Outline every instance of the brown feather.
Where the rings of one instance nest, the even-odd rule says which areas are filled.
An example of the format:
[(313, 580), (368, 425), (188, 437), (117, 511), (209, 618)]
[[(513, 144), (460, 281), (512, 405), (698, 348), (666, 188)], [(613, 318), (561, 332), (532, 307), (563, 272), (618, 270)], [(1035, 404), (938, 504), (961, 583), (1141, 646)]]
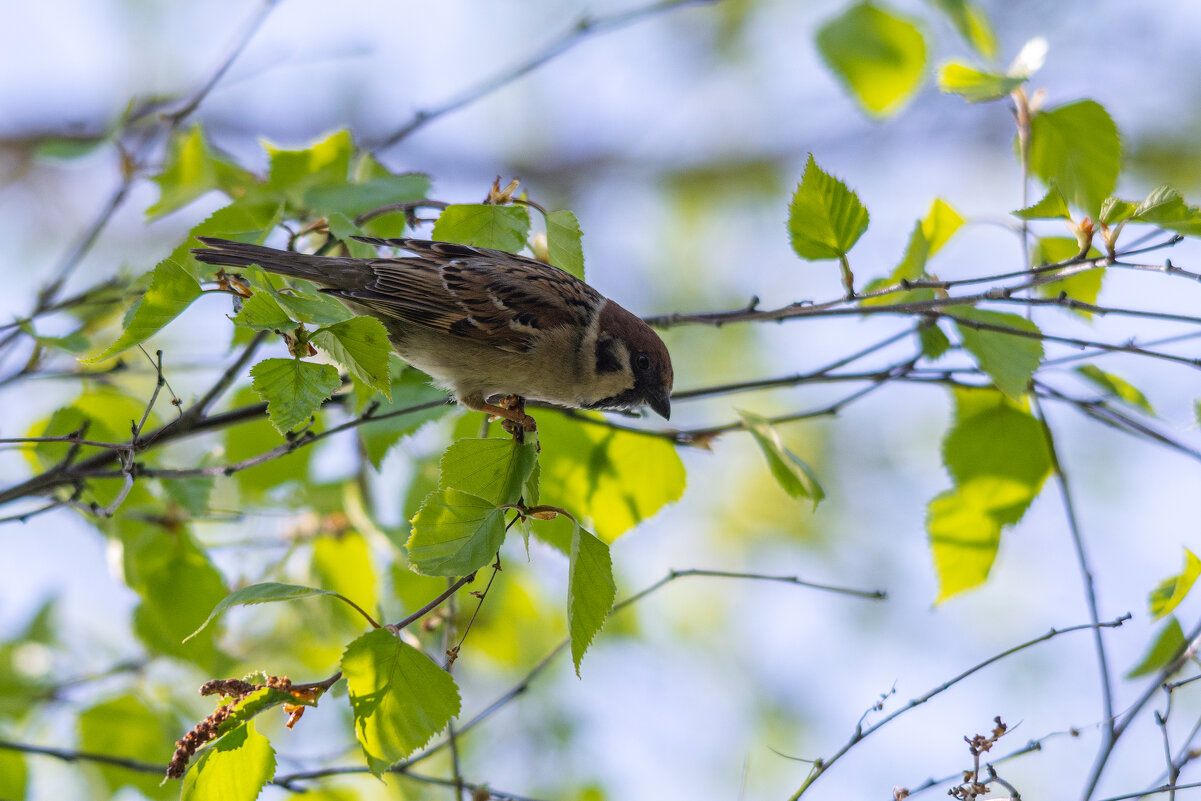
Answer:
[(507, 351), (521, 353), (531, 349), (539, 333), (563, 326), (585, 326), (592, 312), (604, 299), (592, 288), (557, 267), (501, 251), (413, 239), (381, 240), (359, 238), (369, 243), (396, 246), (412, 252), (413, 256), (364, 260), (363, 268), (372, 274), (355, 288), (329, 287), (329, 292), (406, 322), (463, 337)]

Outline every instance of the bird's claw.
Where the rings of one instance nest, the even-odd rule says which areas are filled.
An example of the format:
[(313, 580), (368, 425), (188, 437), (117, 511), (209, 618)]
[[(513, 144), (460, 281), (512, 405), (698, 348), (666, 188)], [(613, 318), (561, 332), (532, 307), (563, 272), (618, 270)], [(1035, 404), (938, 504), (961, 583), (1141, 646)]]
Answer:
[(533, 417), (524, 413), (525, 400), (521, 397), (516, 395), (510, 395), (497, 400), (496, 405), (499, 409), (503, 409), (510, 414), (500, 416), (502, 429), (508, 433), (519, 443), (524, 442), (524, 433), (536, 431), (536, 422)]

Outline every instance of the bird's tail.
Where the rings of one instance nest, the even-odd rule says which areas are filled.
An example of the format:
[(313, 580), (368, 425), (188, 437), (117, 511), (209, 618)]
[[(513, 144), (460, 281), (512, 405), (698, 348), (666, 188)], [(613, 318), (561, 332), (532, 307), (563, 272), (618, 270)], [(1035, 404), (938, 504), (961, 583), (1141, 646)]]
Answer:
[(344, 260), (338, 258), (317, 256), (275, 249), (263, 246), (210, 237), (197, 237), (207, 247), (191, 249), (192, 254), (197, 260), (207, 264), (226, 267), (245, 267), (253, 264), (271, 272), (326, 284), (338, 284), (337, 268)]

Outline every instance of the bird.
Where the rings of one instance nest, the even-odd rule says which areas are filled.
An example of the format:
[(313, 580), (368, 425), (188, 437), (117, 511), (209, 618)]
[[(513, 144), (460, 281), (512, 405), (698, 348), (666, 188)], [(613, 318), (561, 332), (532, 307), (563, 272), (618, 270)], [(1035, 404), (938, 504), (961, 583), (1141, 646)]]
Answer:
[(571, 409), (635, 411), (646, 406), (668, 420), (674, 368), (664, 342), (648, 324), (577, 277), (550, 264), (505, 251), (445, 242), (405, 238), (391, 239), (355, 236), (358, 241), (412, 254), (371, 258), (314, 255), (210, 237), (198, 237), (204, 247), (191, 250), (197, 261), (221, 267), (259, 266), (266, 271), (313, 282), (357, 312), (372, 315), (384, 324), (394, 349), (406, 363), (428, 374), (435, 386), (451, 393), (460, 405), (506, 420), (506, 428), (535, 431), (535, 420), (523, 412), (526, 399)]

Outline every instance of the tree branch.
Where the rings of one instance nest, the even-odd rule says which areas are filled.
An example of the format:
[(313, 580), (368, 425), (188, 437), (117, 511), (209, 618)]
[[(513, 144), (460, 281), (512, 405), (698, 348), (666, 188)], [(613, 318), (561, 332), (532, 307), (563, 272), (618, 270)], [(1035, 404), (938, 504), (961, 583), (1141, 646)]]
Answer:
[(416, 112), (411, 119), (370, 149), (378, 151), (390, 148), (435, 120), (470, 104), (525, 76), (578, 44), (590, 36), (622, 28), (652, 16), (686, 6), (720, 2), (720, 0), (662, 0), (643, 7), (601, 16), (583, 15), (561, 35), (542, 50), (525, 60), (488, 78), (435, 106)]
[(1180, 650), (1158, 674), (1147, 685), (1144, 691), (1139, 697), (1117, 720), (1113, 726), (1113, 736), (1103, 742), (1088, 776), (1082, 796), (1083, 801), (1089, 801), (1095, 791), (1109, 758), (1121, 737), (1164, 683), (1184, 666), (1195, 654), (1201, 642), (1201, 620), (1186, 636), (1184, 644)]
[[(669, 584), (682, 578), (698, 576), (736, 578), (752, 580), (777, 581), (827, 591), (874, 599), (883, 597), (883, 591), (850, 590), (830, 585), (807, 582), (795, 578), (749, 573), (732, 573), (690, 569), (669, 571), (667, 575), (640, 591), (614, 604), (609, 613), (610, 616), (635, 604)], [(570, 637), (563, 639), (540, 659), (525, 676), (466, 723), (456, 729), (456, 737), (461, 737), (484, 722), (492, 715), (526, 692), (534, 680), (545, 671), (557, 656), (568, 649)], [(335, 766), (326, 768), (297, 772), (276, 777), (275, 783), (290, 789), (296, 789), (299, 783), (336, 775), (367, 773), (366, 766)], [(406, 773), (409, 768), (429, 758), (449, 746), (449, 740), (445, 738), (421, 752), (391, 767), (390, 772)], [(446, 593), (394, 627), (401, 628), (427, 612), (451, 594), (449, 587)]]
[(1120, 626), (1132, 616), (1127, 614), (1112, 621), (1095, 624), (1083, 624), (1061, 629), (1052, 629), (1044, 635), (1034, 638), (984, 660), (924, 694), (911, 700), (903, 707), (894, 711), (866, 729), (859, 724), (849, 739), (830, 759), (815, 759), (809, 775), (788, 801), (796, 801), (824, 773), (857, 744), (892, 721), (914, 708), (923, 704), (984, 668), (1018, 652), (1066, 633), (1101, 627), (1114, 628)]
[(1085, 550), (1084, 541), (1068, 479), (1058, 452), (1054, 435), (1037, 396), (1033, 396), (1031, 401), (1034, 412), (1042, 427), (1054, 476), (1058, 485), (1085, 594), (1086, 606), (1093, 625), (1093, 638), (1101, 685), (1103, 726), (1101, 752), (1108, 753), (1114, 736), (1113, 689), (1102, 632), (1099, 625), (1100, 617), (1093, 573)]

